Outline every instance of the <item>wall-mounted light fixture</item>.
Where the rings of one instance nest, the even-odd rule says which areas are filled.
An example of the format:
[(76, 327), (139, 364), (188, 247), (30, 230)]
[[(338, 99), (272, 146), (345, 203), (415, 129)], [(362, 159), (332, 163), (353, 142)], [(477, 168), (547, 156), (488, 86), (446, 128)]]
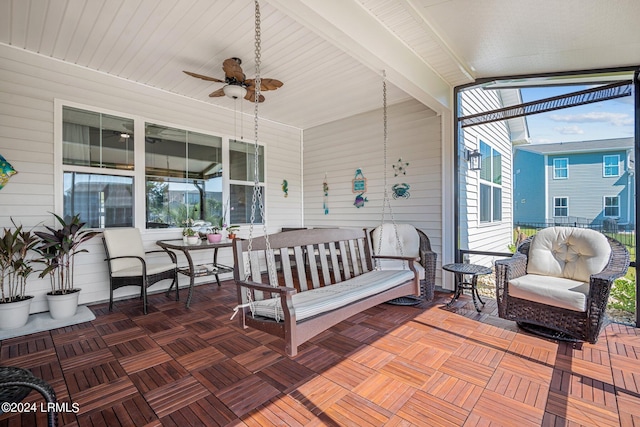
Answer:
[(472, 151), (467, 149), (465, 152), (465, 157), (469, 164), (469, 170), (474, 171), (481, 170), (482, 166), (482, 154), (476, 149)]

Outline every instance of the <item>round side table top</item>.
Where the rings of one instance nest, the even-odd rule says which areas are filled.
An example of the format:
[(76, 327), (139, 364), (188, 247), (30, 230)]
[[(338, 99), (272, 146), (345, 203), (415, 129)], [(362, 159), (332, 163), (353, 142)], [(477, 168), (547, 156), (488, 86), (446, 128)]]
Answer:
[(448, 271), (456, 273), (467, 274), (474, 274), (472, 275), (481, 274), (489, 274), (493, 271), (491, 268), (475, 264), (463, 263), (451, 263), (451, 264), (442, 265), (442, 269)]

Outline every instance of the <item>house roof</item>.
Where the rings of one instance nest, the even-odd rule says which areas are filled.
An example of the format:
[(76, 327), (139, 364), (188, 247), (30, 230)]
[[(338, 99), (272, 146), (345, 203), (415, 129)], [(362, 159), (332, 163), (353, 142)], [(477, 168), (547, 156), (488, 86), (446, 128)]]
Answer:
[(596, 152), (615, 151), (631, 149), (634, 147), (634, 138), (620, 138), (600, 140), (577, 141), (557, 143), (541, 144), (530, 144), (515, 146), (515, 150), (520, 150), (532, 152), (545, 155), (556, 154), (564, 154), (584, 152)]
[[(635, 21), (640, 14), (640, 1), (618, 0), (615, 5), (597, 0), (564, 0), (560, 2), (532, 2), (528, 0), (494, 0), (490, 2), (413, 0), (261, 0), (261, 76), (282, 80), (284, 87), (265, 93), (266, 101), (260, 106), (260, 117), (303, 129), (381, 107), (382, 70), (387, 73), (389, 105), (413, 97), (438, 113), (452, 112), (452, 88), (481, 78), (640, 65), (640, 28)], [(0, 1), (0, 44), (41, 55), (228, 109), (239, 109), (231, 98), (207, 96), (223, 85), (186, 76), (184, 70), (218, 78), (223, 77), (222, 62), (229, 57), (240, 57), (247, 77), (254, 75), (254, 1), (248, 0), (192, 1), (95, 0), (79, 4), (73, 0), (56, 0), (55, 7), (46, 0)], [(245, 101), (244, 112), (251, 114), (252, 105)]]

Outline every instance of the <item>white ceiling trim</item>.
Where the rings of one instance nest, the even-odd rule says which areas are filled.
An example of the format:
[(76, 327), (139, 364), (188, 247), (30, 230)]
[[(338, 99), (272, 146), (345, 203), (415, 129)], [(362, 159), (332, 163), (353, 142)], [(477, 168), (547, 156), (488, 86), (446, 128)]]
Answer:
[[(452, 110), (452, 87), (426, 63), (356, 2), (352, 0), (267, 0), (270, 4), (361, 62), (379, 74), (385, 69), (387, 80), (438, 113)], [(345, 75), (345, 79), (351, 78)]]

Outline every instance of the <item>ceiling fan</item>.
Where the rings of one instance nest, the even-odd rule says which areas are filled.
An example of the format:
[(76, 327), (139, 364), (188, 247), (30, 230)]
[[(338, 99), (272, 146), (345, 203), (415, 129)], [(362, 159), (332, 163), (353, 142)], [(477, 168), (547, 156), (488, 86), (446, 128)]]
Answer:
[[(234, 57), (224, 60), (222, 68), (225, 74), (224, 80), (187, 71), (183, 71), (188, 75), (204, 80), (222, 83), (227, 83), (224, 87), (209, 94), (210, 97), (214, 97), (227, 96), (236, 99), (241, 97), (255, 103), (255, 79), (247, 79), (241, 67), (241, 59)], [(260, 91), (276, 90), (284, 84), (281, 81), (269, 78), (261, 78)], [(265, 99), (261, 93), (258, 102), (263, 102)]]

